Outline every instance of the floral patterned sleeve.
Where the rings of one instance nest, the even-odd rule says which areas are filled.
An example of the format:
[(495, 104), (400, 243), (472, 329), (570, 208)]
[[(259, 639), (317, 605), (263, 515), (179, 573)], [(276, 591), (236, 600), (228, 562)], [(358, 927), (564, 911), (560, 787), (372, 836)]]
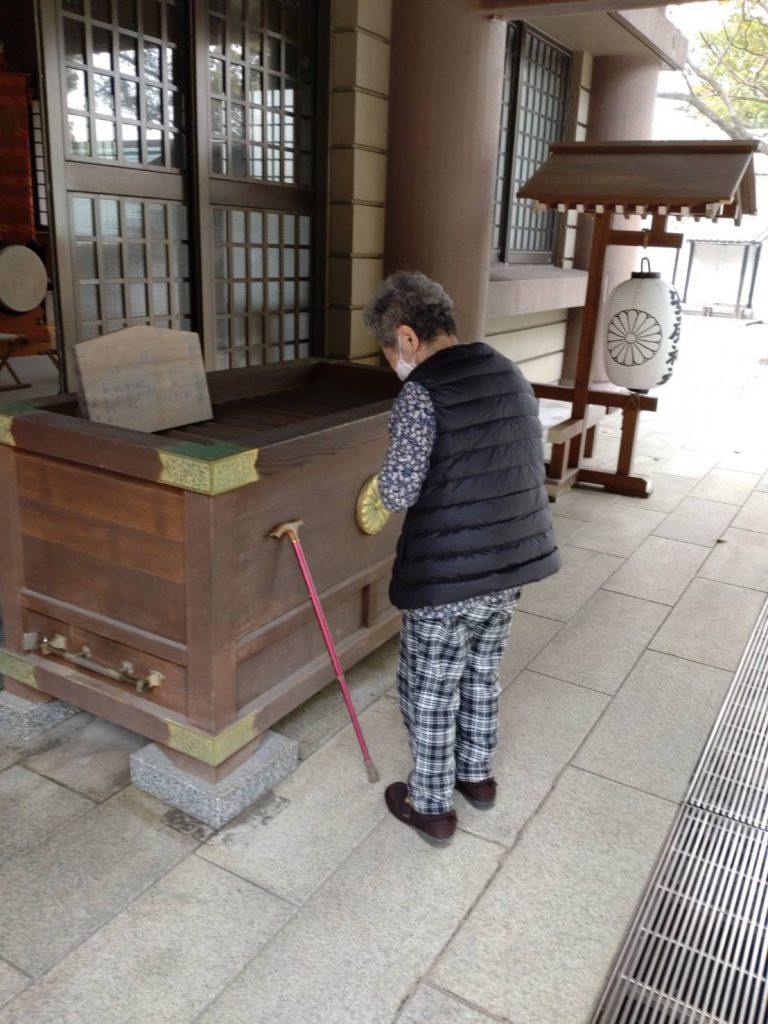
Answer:
[(378, 480), (379, 490), (383, 504), (391, 512), (404, 511), (417, 501), (429, 468), (431, 454), (436, 434), (436, 425), (434, 408), (428, 392), (424, 387), (414, 382), (406, 382), (394, 403), (388, 424), (390, 442)]

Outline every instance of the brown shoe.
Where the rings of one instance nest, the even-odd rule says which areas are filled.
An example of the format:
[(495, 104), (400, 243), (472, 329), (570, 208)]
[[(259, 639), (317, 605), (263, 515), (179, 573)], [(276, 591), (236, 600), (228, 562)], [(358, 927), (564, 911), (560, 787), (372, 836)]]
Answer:
[(493, 777), (479, 782), (473, 782), (456, 779), (455, 787), (471, 805), (478, 809), (483, 810), (492, 808), (496, 802), (497, 784)]
[(385, 800), (390, 813), (400, 821), (414, 828), (429, 845), (444, 846), (450, 842), (457, 827), (457, 819), (455, 811), (433, 814), (422, 814), (413, 809), (409, 801), (407, 785), (401, 781), (388, 786), (385, 792)]

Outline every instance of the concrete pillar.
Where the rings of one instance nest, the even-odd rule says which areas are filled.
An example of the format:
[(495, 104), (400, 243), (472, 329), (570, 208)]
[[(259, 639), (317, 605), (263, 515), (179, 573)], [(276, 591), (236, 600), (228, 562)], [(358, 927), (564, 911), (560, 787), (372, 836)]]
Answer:
[(490, 257), (493, 197), (507, 24), (468, 10), (463, 0), (393, 0), (389, 127), (389, 147), (385, 245), (385, 272), (401, 269), (419, 270), (441, 283), (455, 300), (460, 340), (467, 341), (484, 337)]
[[(660, 62), (649, 54), (648, 59), (622, 56), (594, 57), (591, 85), (587, 142), (644, 140), (652, 138), (653, 118)], [(613, 247), (608, 250), (603, 296), (607, 296), (618, 283), (628, 278), (636, 264), (637, 250), (630, 247)], [(569, 316), (563, 374), (565, 379), (574, 377), (582, 310), (572, 310)], [(577, 238), (573, 265), (580, 269), (588, 269), (594, 222), (582, 216)], [(592, 369), (592, 381), (606, 381), (601, 345), (596, 343)], [(615, 226), (632, 230), (639, 225), (640, 219), (634, 216), (628, 220), (621, 216), (614, 219)], [(602, 341), (604, 322), (601, 314), (597, 328), (597, 341)]]

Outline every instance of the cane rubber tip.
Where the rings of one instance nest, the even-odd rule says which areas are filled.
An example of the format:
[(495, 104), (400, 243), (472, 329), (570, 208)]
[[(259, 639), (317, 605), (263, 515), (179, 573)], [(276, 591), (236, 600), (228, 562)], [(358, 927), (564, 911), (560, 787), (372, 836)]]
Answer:
[(374, 764), (372, 762), (366, 765), (369, 782), (374, 783), (380, 781), (380, 776)]

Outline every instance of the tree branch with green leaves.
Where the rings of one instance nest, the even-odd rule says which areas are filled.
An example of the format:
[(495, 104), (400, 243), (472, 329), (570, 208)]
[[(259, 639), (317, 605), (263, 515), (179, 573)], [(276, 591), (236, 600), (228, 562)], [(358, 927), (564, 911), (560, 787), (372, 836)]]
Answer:
[(759, 142), (759, 151), (768, 154), (768, 6), (768, 0), (732, 0), (722, 3), (723, 21), (719, 30), (698, 32), (693, 38), (683, 76), (688, 92), (661, 92), (660, 98), (678, 100), (709, 120), (734, 140), (753, 140)]

